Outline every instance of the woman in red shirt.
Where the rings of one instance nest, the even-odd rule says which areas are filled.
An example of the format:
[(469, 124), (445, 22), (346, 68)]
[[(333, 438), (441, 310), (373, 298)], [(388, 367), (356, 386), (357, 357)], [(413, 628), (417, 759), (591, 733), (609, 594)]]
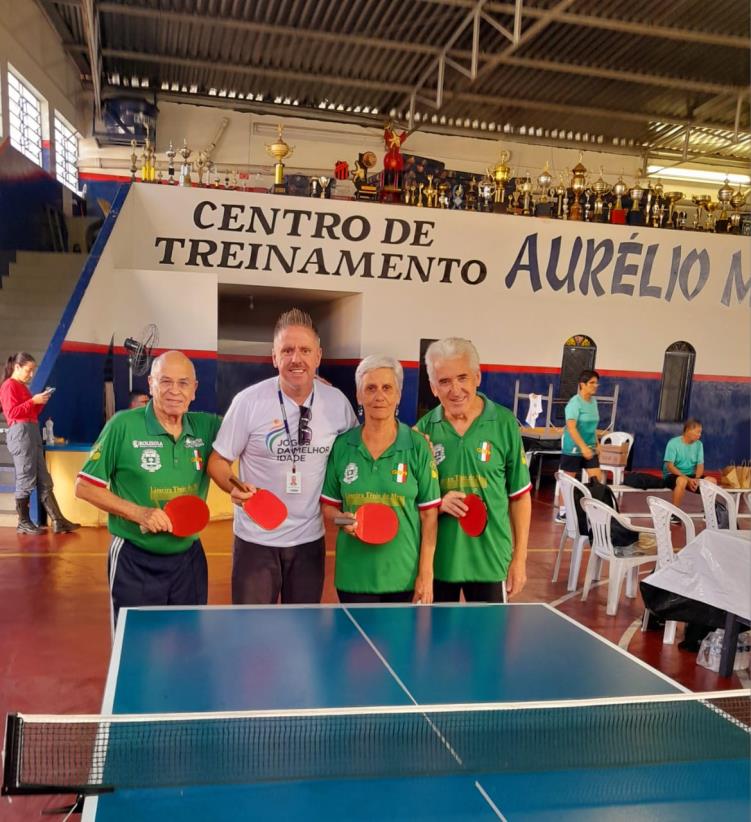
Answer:
[(54, 533), (69, 532), (80, 526), (67, 520), (61, 513), (53, 492), (53, 483), (46, 466), (38, 422), (39, 415), (50, 398), (52, 392), (48, 390), (32, 396), (28, 388), (36, 368), (36, 362), (32, 356), (24, 352), (18, 352), (7, 359), (4, 374), (4, 380), (0, 386), (0, 405), (9, 426), (6, 437), (7, 447), (13, 458), (16, 477), (16, 508), (18, 515), (17, 532), (27, 534), (41, 534), (44, 530), (31, 521), (29, 505), (31, 491), (38, 486), (41, 501), (48, 515)]

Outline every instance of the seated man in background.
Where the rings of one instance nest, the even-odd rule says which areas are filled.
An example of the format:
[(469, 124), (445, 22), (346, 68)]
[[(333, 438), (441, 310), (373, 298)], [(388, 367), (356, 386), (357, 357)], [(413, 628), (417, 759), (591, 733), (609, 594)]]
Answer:
[(665, 483), (665, 487), (672, 489), (672, 502), (675, 506), (679, 507), (686, 489), (694, 493), (699, 493), (699, 479), (704, 478), (714, 483), (713, 479), (704, 477), (704, 460), (703, 445), (700, 440), (702, 432), (702, 425), (700, 421), (690, 417), (684, 424), (682, 435), (671, 439), (667, 444), (664, 455), (663, 476)]

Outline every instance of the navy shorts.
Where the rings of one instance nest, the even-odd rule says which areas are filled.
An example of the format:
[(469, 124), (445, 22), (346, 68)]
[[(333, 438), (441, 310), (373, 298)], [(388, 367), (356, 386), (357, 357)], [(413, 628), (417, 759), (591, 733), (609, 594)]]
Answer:
[(208, 573), (206, 557), (200, 540), (196, 540), (186, 551), (176, 554), (158, 554), (147, 551), (118, 536), (114, 536), (110, 546), (108, 562), (109, 580), (113, 611), (113, 628), (121, 607), (184, 605), (206, 605), (208, 593)]
[[(678, 478), (678, 476), (672, 473), (664, 478), (664, 487), (672, 490), (675, 488)], [(695, 475), (691, 474), (689, 475), (685, 475), (687, 479), (695, 479)], [(698, 487), (693, 493), (699, 493)], [(691, 489), (687, 487), (686, 490), (691, 491)]]
[(599, 456), (595, 453), (589, 460), (581, 455), (576, 455), (562, 454), (560, 460), (560, 470), (567, 473), (576, 475), (583, 469), (588, 469), (590, 470), (599, 468)]

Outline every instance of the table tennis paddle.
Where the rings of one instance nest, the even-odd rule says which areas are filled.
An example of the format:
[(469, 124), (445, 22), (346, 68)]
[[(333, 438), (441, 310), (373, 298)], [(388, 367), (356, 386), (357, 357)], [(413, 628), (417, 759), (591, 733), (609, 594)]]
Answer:
[[(266, 530), (273, 530), (280, 526), (286, 519), (289, 512), (284, 502), (271, 491), (259, 488), (251, 497), (243, 502), (242, 506), (247, 515), (258, 525)], [(232, 485), (242, 491), (248, 491), (247, 487), (233, 476), (228, 479)]]
[(487, 524), (487, 509), (482, 499), (477, 494), (467, 494), (462, 500), (468, 509), (464, 516), (459, 518), (459, 525), (466, 534), (472, 537), (476, 537), (482, 534)]
[(396, 536), (399, 527), (397, 515), (393, 508), (381, 503), (366, 503), (358, 508), (352, 515), (334, 517), (334, 523), (338, 525), (350, 525), (354, 516), (355, 534), (358, 539), (369, 544), (383, 544), (388, 542)]
[[(198, 533), (204, 529), (209, 522), (210, 514), (209, 508), (205, 501), (196, 495), (181, 495), (170, 500), (166, 503), (163, 510), (169, 518), (172, 525), (172, 535), (179, 537), (187, 537)], [(141, 531), (146, 534), (147, 529), (142, 526)]]

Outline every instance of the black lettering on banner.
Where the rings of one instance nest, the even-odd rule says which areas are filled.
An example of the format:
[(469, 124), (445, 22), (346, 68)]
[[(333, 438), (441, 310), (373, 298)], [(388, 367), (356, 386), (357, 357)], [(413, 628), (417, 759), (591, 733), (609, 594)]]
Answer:
[(290, 237), (300, 237), (300, 223), (302, 218), (306, 217), (308, 222), (312, 216), (312, 212), (307, 210), (295, 209), (288, 209), (283, 212), (283, 217), (286, 219), (291, 216), (291, 224), (286, 233)]
[(312, 265), (315, 266), (314, 274), (328, 275), (329, 273), (326, 267), (324, 256), (322, 248), (318, 247), (313, 249), (313, 250), (305, 261), (298, 270), (298, 273), (308, 273), (308, 267)]
[[(386, 218), (384, 233), (382, 243), (390, 245), (400, 244), (406, 241), (410, 233), (410, 229), (408, 221), (395, 218)], [(398, 237), (395, 237), (395, 232), (398, 227), (400, 233)]]
[[(594, 295), (599, 297), (605, 294), (605, 290), (600, 283), (598, 275), (608, 266), (612, 259), (614, 251), (614, 244), (609, 238), (598, 242), (591, 238), (587, 240), (584, 268), (580, 284), (580, 292), (584, 295), (588, 294), (590, 281)], [(602, 253), (600, 259), (595, 262), (598, 252)]]
[(412, 280), (412, 273), (414, 269), (422, 282), (427, 282), (430, 280), (430, 276), (433, 264), (435, 261), (435, 257), (427, 257), (427, 268), (424, 267), (420, 258), (413, 255), (408, 255), (408, 264), (406, 273), (403, 278), (405, 280)]
[(567, 293), (572, 293), (575, 289), (575, 282), (574, 273), (580, 257), (582, 248), (582, 240), (579, 236), (575, 240), (569, 260), (568, 270), (564, 277), (560, 278), (557, 273), (561, 242), (562, 237), (554, 237), (551, 243), (551, 250), (546, 272), (546, 278), (549, 285), (556, 291), (560, 290), (565, 284)]
[(210, 208), (213, 212), (217, 210), (217, 205), (210, 201), (201, 201), (196, 207), (194, 211), (193, 218), (194, 225), (198, 228), (203, 229), (210, 229), (214, 227), (214, 222), (206, 223), (202, 222), (203, 213), (206, 208)]
[(315, 228), (310, 237), (323, 240), (323, 232), (327, 234), (329, 239), (336, 240), (339, 238), (335, 230), (339, 224), (341, 219), (338, 214), (331, 212), (319, 212), (315, 215), (316, 221)]
[(162, 242), (165, 246), (162, 258), (159, 262), (160, 265), (174, 265), (173, 253), (175, 245), (178, 245), (182, 249), (185, 245), (186, 239), (167, 237), (156, 237), (155, 242), (155, 246), (157, 249)]
[(451, 284), (451, 273), (453, 268), (459, 265), (461, 261), (457, 258), (444, 258), (442, 257), (438, 259), (438, 265), (444, 264), (444, 272), (439, 282)]
[[(689, 253), (683, 262), (680, 269), (679, 276), (679, 285), (684, 296), (688, 301), (692, 301), (703, 289), (709, 277), (710, 270), (709, 261), (709, 257), (705, 248), (700, 251), (693, 249)], [(699, 270), (697, 280), (692, 291), (689, 286), (691, 272), (698, 261)]]
[(401, 272), (396, 272), (394, 276), (390, 276), (389, 272), (394, 271), (397, 262), (402, 260), (402, 255), (386, 253), (382, 255), (382, 263), (381, 272), (378, 276), (379, 279), (395, 280), (399, 280), (402, 276)]
[(431, 221), (419, 220), (414, 220), (414, 226), (415, 228), (413, 242), (412, 240), (411, 245), (426, 247), (430, 247), (433, 243), (433, 238), (423, 243), (423, 240), (428, 240), (428, 227), (432, 229), (435, 227), (435, 223)]
[[(485, 263), (480, 260), (475, 259), (465, 262), (461, 269), (461, 277), (464, 282), (469, 285), (477, 285), (481, 283), (486, 279), (487, 273), (487, 269)], [(472, 278), (471, 274), (471, 268), (476, 268), (477, 272)]]
[(194, 266), (201, 266), (205, 268), (211, 268), (215, 266), (208, 259), (216, 253), (218, 246), (215, 241), (206, 239), (190, 239), (189, 255), (185, 265)]
[(258, 258), (262, 245), (258, 243), (248, 243), (247, 246), (250, 250), (250, 253), (247, 265), (245, 267), (246, 270), (258, 270)]
[(730, 268), (723, 291), (721, 299), (722, 304), (729, 307), (731, 303), (731, 297), (734, 286), (735, 288), (735, 293), (738, 304), (741, 304), (748, 293), (749, 297), (749, 305), (751, 305), (751, 274), (746, 282), (743, 281), (741, 258), (741, 252), (737, 251), (732, 255)]
[(267, 236), (275, 233), (277, 219), (280, 209), (276, 208), (270, 209), (272, 217), (269, 221), (266, 216), (262, 208), (258, 206), (250, 206), (250, 218), (247, 229), (247, 233), (257, 233), (256, 224), (259, 223), (263, 231)]
[(341, 276), (343, 267), (346, 263), (346, 273), (350, 276), (357, 276), (357, 271), (362, 263), (363, 271), (359, 276), (363, 278), (373, 278), (372, 268), (373, 252), (367, 251), (362, 253), (356, 263), (354, 263), (352, 253), (346, 249), (341, 251), (339, 261), (336, 270), (331, 273), (337, 276)]
[(222, 251), (218, 266), (224, 268), (239, 269), (243, 267), (243, 262), (236, 259), (236, 255), (245, 248), (245, 243), (241, 242), (224, 241), (221, 243)]
[(647, 297), (660, 298), (662, 293), (661, 287), (650, 284), (650, 280), (654, 259), (659, 248), (659, 244), (651, 244), (648, 247), (641, 273), (639, 288), (639, 296)]
[(242, 231), (243, 229), (238, 221), (240, 216), (244, 210), (243, 204), (224, 204), (223, 209), (222, 220), (219, 227), (221, 230), (234, 231)]
[(274, 270), (275, 266), (272, 263), (272, 255), (277, 263), (285, 273), (291, 273), (294, 271), (297, 254), (300, 249), (300, 247), (290, 247), (291, 255), (290, 259), (285, 259), (280, 248), (275, 245), (267, 245), (266, 263), (262, 270), (269, 271)]
[[(625, 277), (636, 277), (638, 270), (638, 265), (635, 263), (627, 263), (627, 256), (641, 253), (643, 247), (642, 243), (629, 241), (620, 243), (618, 249), (618, 254), (616, 259), (611, 287), (611, 294), (624, 294), (632, 297), (634, 290), (634, 285), (623, 282)], [(630, 241), (633, 240), (639, 235), (636, 233), (631, 235)]]
[(522, 271), (528, 271), (530, 276), (530, 281), (534, 292), (540, 291), (542, 287), (539, 270), (537, 247), (538, 234), (527, 235), (524, 240), (521, 248), (514, 263), (506, 276), (505, 281), (506, 287), (511, 288), (514, 284), (517, 274)]
[[(342, 224), (342, 234), (345, 239), (351, 242), (359, 242), (367, 238), (370, 233), (370, 224), (365, 218), (359, 215), (355, 215), (345, 219)], [(357, 225), (359, 222), (359, 231)]]
[(665, 295), (665, 299), (668, 303), (671, 301), (677, 281), (680, 266), (681, 252), (681, 246), (675, 246), (672, 251), (671, 268), (667, 287)]

